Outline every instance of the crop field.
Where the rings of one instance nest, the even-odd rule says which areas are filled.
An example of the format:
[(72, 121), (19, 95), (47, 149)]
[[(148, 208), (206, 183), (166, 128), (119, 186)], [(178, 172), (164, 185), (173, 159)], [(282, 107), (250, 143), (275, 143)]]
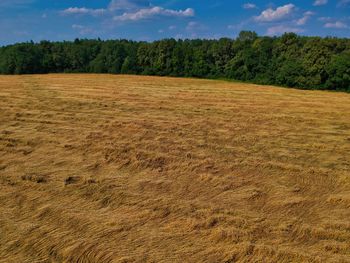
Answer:
[(350, 94), (321, 91), (307, 91), (220, 81), (157, 77), (114, 75), (50, 74), (46, 75), (0, 76), (0, 262), (125, 262), (350, 262)]

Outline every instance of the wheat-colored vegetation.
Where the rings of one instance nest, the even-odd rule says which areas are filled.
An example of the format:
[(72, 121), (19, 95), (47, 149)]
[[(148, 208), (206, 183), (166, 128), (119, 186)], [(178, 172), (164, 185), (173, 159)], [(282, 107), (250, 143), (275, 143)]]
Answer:
[(0, 262), (342, 262), (350, 262), (350, 94), (315, 91), (305, 91), (218, 81), (135, 76), (88, 75), (63, 75), (0, 76)]

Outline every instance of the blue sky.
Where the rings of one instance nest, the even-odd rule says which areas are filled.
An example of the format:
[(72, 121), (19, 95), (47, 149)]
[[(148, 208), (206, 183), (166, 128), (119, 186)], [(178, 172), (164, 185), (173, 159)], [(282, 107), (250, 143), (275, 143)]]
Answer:
[(71, 40), (75, 38), (89, 38), (116, 39), (123, 38), (147, 41), (164, 38), (207, 38), (236, 37), (240, 30), (254, 30), (260, 35), (279, 35), (285, 32), (294, 32), (304, 35), (331, 36), (350, 37), (350, 0), (289, 0), (285, 1), (235, 0), (96, 0), (0, 0), (0, 45), (31, 40), (37, 41), (44, 40)]

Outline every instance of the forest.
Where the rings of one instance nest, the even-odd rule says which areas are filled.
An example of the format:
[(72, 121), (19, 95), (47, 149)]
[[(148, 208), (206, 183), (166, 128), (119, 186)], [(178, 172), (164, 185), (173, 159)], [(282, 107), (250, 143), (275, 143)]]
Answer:
[(293, 33), (286, 33), (279, 37), (258, 36), (255, 32), (247, 31), (242, 31), (237, 38), (205, 39), (189, 39), (183, 40), (167, 39), (151, 42), (123, 40), (79, 39), (72, 41), (57, 42), (43, 41), (39, 43), (29, 42), (0, 47), (0, 74), (74, 73), (97, 73), (128, 74), (225, 79), (256, 83), (308, 89), (319, 89), (345, 91), (350, 92), (350, 39), (329, 37), (328, 38), (299, 36)]

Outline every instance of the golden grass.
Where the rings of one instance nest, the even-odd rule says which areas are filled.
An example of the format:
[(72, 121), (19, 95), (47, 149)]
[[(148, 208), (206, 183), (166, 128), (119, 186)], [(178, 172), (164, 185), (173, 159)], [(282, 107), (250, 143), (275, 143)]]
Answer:
[(0, 76), (0, 262), (350, 262), (350, 94), (297, 90), (218, 81), (132, 76), (86, 75), (62, 75)]

